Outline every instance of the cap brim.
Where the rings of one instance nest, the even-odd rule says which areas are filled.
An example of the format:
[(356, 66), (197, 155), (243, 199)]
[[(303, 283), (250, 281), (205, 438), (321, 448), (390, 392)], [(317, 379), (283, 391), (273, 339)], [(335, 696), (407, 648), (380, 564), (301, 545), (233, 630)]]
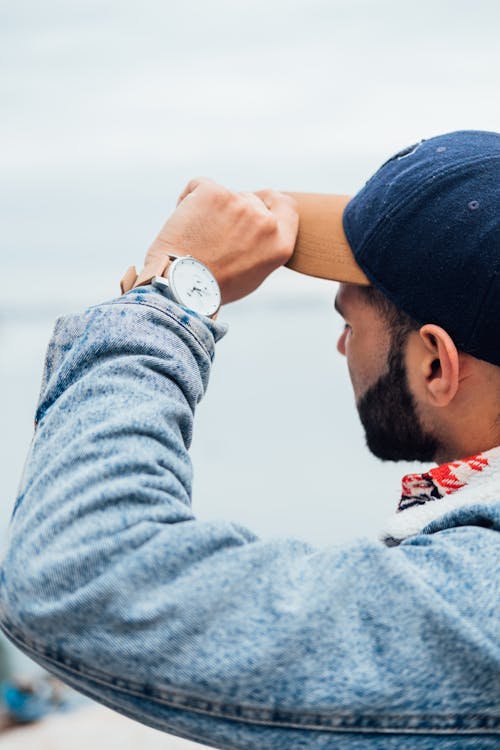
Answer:
[(370, 281), (356, 262), (344, 231), (342, 218), (345, 207), (350, 200), (351, 196), (309, 193), (288, 193), (296, 200), (299, 214), (299, 226), (297, 239), (293, 254), (286, 266), (300, 273), (327, 279), (370, 286)]

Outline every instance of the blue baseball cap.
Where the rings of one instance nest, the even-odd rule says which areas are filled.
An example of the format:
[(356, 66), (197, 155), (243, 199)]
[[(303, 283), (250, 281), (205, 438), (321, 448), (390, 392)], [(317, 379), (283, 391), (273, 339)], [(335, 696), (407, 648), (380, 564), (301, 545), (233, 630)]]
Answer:
[(374, 285), (398, 307), (420, 324), (433, 323), (440, 325), (451, 335), (458, 349), (500, 366), (500, 134), (486, 131), (458, 131), (424, 140), (399, 152), (386, 161), (354, 197), (299, 195), (299, 237), (289, 266), (302, 272), (346, 282)]

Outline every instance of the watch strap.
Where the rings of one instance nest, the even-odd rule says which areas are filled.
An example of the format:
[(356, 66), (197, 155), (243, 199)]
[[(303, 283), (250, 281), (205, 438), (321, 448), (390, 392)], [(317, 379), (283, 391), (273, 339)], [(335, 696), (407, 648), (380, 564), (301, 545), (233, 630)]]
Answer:
[(164, 256), (155, 260), (149, 261), (147, 265), (143, 268), (140, 274), (137, 275), (136, 266), (129, 266), (120, 282), (121, 293), (123, 294), (136, 287), (149, 284), (155, 276), (162, 276), (170, 264), (171, 260), (170, 256)]

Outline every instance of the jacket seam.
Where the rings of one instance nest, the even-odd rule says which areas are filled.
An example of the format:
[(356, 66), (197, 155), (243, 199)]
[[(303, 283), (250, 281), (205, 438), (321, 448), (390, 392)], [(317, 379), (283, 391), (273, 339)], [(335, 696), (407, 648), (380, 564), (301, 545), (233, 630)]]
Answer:
[[(1, 627), (11, 640), (55, 666), (56, 670), (67, 671), (74, 675), (79, 675), (107, 688), (142, 698), (148, 698), (169, 707), (222, 719), (263, 726), (279, 726), (286, 728), (316, 731), (386, 734), (454, 735), (500, 735), (500, 716), (491, 716), (472, 714), (440, 714), (440, 724), (448, 718), (452, 726), (417, 726), (421, 722), (430, 719), (430, 714), (389, 714), (386, 718), (388, 723), (397, 722), (395, 726), (376, 725), (368, 722), (381, 721), (378, 714), (371, 715), (337, 711), (329, 715), (315, 709), (264, 708), (241, 703), (229, 703), (220, 700), (203, 698), (172, 688), (160, 689), (126, 679), (117, 679), (100, 670), (87, 670), (74, 665), (73, 660), (66, 660), (60, 651), (57, 660), (32, 639), (19, 638), (14, 632), (17, 628), (11, 628), (3, 621)], [(414, 726), (397, 726), (398, 719), (408, 722)], [(473, 726), (463, 726), (464, 718), (469, 722), (480, 721)], [(304, 716), (304, 720), (298, 719), (298, 715)]]

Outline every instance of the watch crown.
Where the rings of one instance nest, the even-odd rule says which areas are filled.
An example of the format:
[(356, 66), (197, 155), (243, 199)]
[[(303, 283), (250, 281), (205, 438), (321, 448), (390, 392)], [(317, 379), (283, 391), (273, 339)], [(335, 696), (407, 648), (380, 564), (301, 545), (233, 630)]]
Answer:
[(159, 276), (155, 276), (151, 281), (152, 286), (153, 286), (161, 291), (163, 291), (169, 287), (168, 281), (165, 277)]

